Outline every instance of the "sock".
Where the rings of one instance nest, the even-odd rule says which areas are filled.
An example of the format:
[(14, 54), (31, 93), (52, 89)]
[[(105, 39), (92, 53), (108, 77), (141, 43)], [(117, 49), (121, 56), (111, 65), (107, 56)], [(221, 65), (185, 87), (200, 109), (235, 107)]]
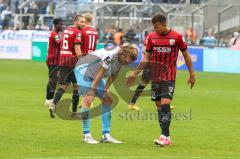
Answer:
[(49, 81), (47, 85), (46, 96), (47, 101), (48, 100), (53, 99), (55, 90), (55, 88), (51, 86), (50, 82)]
[(82, 106), (80, 110), (81, 116), (83, 127), (83, 133), (85, 134), (89, 134), (90, 132), (90, 109), (88, 108), (84, 108)]
[(168, 104), (163, 104), (158, 110), (158, 117), (160, 126), (162, 131), (162, 135), (166, 136), (166, 137), (170, 136), (169, 127), (170, 127), (171, 119), (171, 114), (170, 105)]
[(139, 84), (135, 91), (135, 92), (131, 100), (131, 104), (135, 104), (138, 98), (142, 93), (144, 88), (146, 87), (144, 86), (140, 84)]
[(54, 97), (54, 98), (53, 102), (56, 106), (57, 104), (61, 98), (63, 94), (65, 91), (63, 88), (59, 88), (56, 93)]
[(110, 133), (111, 119), (111, 106), (109, 105), (102, 105), (102, 117), (101, 115), (102, 119), (102, 133), (105, 134)]
[(74, 90), (73, 92), (72, 99), (72, 112), (77, 112), (77, 108), (79, 101), (79, 99), (78, 90)]

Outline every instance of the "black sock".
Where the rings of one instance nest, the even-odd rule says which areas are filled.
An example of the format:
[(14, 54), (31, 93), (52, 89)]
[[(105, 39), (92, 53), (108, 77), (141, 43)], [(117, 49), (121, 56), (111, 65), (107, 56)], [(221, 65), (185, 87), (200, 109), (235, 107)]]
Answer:
[(62, 96), (65, 91), (63, 88), (59, 88), (56, 93), (54, 97), (53, 103), (56, 105), (58, 103)]
[(74, 90), (73, 92), (72, 99), (72, 112), (77, 112), (77, 108), (79, 101), (79, 99), (78, 90)]
[(48, 100), (53, 99), (55, 90), (56, 89), (52, 87), (49, 81), (47, 85), (47, 89), (46, 92), (47, 90), (46, 95), (46, 99)]
[(135, 92), (131, 100), (131, 104), (135, 104), (138, 98), (141, 94), (142, 93), (144, 88), (146, 87), (144, 86), (140, 84), (139, 84), (135, 91)]
[(160, 126), (162, 130), (162, 135), (165, 135), (166, 137), (170, 136), (170, 134), (169, 129), (171, 121), (171, 114), (170, 105), (168, 104), (164, 104), (160, 106), (162, 107), (158, 109), (158, 117)]

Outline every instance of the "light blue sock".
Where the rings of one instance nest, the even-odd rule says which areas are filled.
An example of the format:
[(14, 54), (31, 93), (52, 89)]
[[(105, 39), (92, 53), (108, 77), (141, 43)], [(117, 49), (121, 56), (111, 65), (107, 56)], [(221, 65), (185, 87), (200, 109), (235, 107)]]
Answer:
[(86, 134), (90, 133), (90, 109), (88, 108), (83, 108), (83, 106), (80, 110), (81, 116), (83, 127), (83, 133)]
[(102, 105), (102, 132), (103, 134), (110, 133), (111, 117), (111, 106), (107, 105)]

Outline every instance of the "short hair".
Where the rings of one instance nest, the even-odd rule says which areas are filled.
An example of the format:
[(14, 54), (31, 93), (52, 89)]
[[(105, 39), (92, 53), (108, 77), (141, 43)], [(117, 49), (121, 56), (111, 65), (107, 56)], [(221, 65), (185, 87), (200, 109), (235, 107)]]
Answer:
[(60, 18), (56, 18), (53, 20), (53, 24), (56, 25), (60, 23), (61, 22), (62, 22), (64, 21)]
[(152, 24), (154, 24), (158, 22), (162, 23), (166, 23), (167, 21), (166, 16), (164, 14), (158, 13), (159, 14), (155, 14), (152, 19)]
[(86, 21), (91, 23), (92, 21), (92, 15), (89, 11), (88, 13), (84, 13), (83, 16), (84, 18), (85, 16)]
[(81, 15), (76, 15), (73, 20), (75, 23), (75, 21), (79, 21), (79, 18), (84, 17)]
[(132, 44), (123, 44), (125, 45), (121, 46), (121, 53), (125, 54), (130, 55), (131, 58), (134, 62), (138, 57), (138, 50), (137, 46), (136, 46)]

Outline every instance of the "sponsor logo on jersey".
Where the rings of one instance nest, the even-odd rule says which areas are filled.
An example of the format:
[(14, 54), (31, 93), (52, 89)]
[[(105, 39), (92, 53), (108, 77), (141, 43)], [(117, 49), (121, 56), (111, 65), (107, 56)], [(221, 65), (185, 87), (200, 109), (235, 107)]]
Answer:
[(172, 52), (171, 47), (153, 47), (153, 51), (157, 52), (166, 53), (171, 53)]

